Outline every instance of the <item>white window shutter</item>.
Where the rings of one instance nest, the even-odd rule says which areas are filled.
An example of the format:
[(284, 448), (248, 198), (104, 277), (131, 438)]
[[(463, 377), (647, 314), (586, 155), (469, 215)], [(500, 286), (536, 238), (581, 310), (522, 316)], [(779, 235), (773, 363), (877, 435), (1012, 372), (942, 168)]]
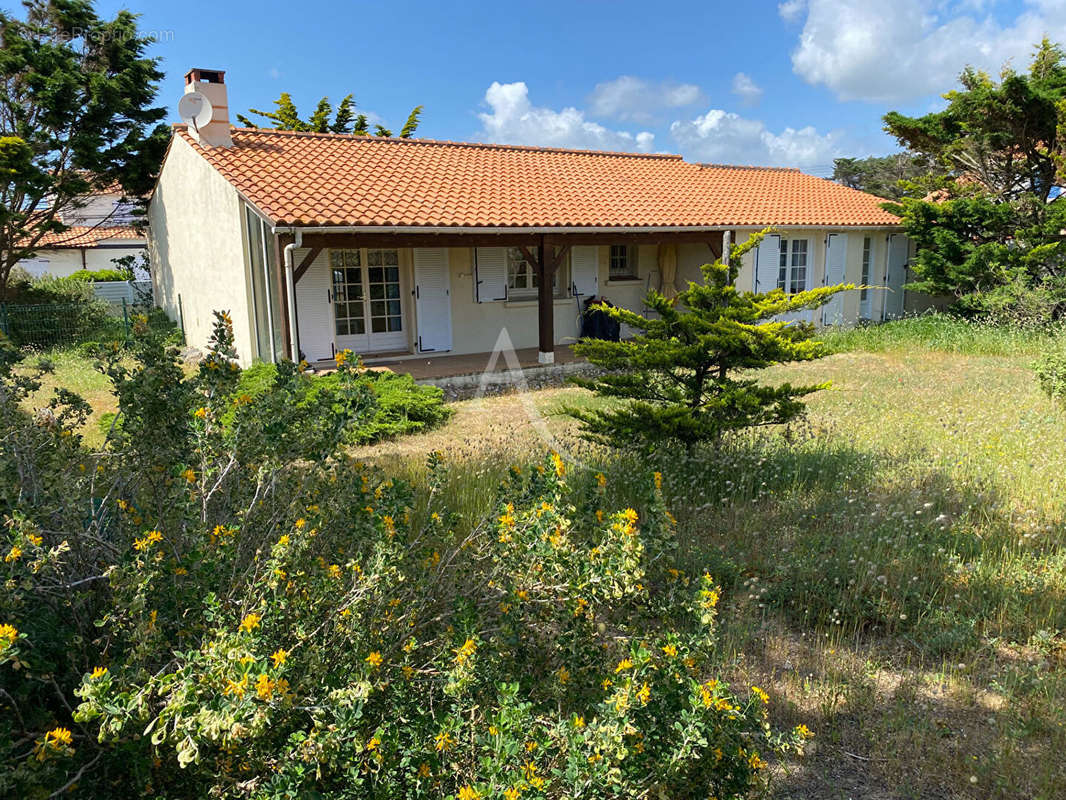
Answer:
[(475, 252), (475, 292), (477, 303), (506, 300), (507, 294), (507, 249), (502, 247), (478, 247)]
[(755, 254), (754, 285), (754, 291), (758, 293), (768, 292), (777, 287), (780, 264), (780, 252), (781, 236), (771, 234), (764, 237)]
[(598, 295), (598, 274), (599, 270), (598, 251), (597, 246), (573, 246), (570, 251), (571, 259), (571, 278), (575, 293), (583, 297), (592, 297)]

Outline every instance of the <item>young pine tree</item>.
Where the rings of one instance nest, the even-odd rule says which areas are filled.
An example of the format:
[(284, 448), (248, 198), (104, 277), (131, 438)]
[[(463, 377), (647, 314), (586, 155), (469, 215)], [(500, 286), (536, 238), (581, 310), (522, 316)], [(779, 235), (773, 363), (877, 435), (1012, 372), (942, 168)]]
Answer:
[(787, 383), (776, 386), (763, 385), (751, 371), (786, 362), (813, 360), (826, 354), (825, 348), (812, 338), (815, 330), (810, 323), (773, 321), (774, 316), (822, 306), (836, 293), (857, 287), (851, 284), (823, 287), (790, 295), (779, 289), (764, 293), (740, 291), (734, 286), (742, 256), (761, 242), (764, 232), (731, 249), (728, 267), (719, 260), (701, 267), (704, 283), (692, 283), (672, 300), (653, 290), (645, 303), (659, 318), (645, 317), (622, 308), (600, 307), (613, 318), (639, 331), (636, 336), (621, 342), (585, 339), (574, 346), (574, 352), (606, 371), (599, 376), (573, 380), (610, 402), (589, 408), (567, 408), (567, 413), (581, 421), (584, 437), (609, 445), (653, 447), (679, 442), (690, 450), (701, 442), (718, 442), (725, 432), (743, 428), (788, 422), (804, 412), (800, 398), (826, 387), (829, 383), (795, 386)]

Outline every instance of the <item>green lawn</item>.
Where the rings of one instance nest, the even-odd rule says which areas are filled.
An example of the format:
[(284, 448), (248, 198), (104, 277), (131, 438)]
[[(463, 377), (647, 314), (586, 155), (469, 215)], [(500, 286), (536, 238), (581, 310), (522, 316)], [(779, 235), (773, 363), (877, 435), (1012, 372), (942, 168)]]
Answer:
[(1060, 798), (1066, 769), (1059, 755), (1066, 747), (1066, 563), (1062, 526), (1066, 478), (1066, 414), (1038, 391), (1029, 364), (1051, 340), (1045, 333), (1009, 333), (937, 319), (917, 320), (830, 336), (837, 353), (822, 361), (768, 371), (767, 380), (833, 380), (833, 388), (812, 398), (804, 423), (740, 437), (718, 453), (665, 453), (652, 465), (576, 442), (570, 422), (553, 415), (563, 403), (590, 401), (582, 390), (566, 389), (462, 403), (454, 420), (438, 432), (376, 446), (364, 455), (417, 479), (425, 450), (440, 447), (459, 465), (452, 487), (469, 509), (482, 508), (502, 467), (552, 443), (588, 467), (584, 479), (602, 469), (617, 505), (631, 505), (636, 483), (654, 467), (662, 469), (691, 576), (708, 567), (725, 586), (722, 643), (737, 681), (773, 687), (775, 711), (782, 721), (807, 723), (819, 736), (805, 760), (780, 776), (778, 797), (888, 797)]

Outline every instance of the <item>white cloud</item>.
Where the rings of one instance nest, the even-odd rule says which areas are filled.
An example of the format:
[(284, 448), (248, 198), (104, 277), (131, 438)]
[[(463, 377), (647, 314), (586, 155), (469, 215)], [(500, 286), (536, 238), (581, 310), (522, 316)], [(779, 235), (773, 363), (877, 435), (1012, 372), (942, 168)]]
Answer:
[(646, 123), (652, 120), (655, 112), (665, 109), (678, 108), (695, 104), (703, 100), (703, 95), (699, 87), (693, 84), (666, 82), (652, 82), (632, 76), (623, 75), (614, 80), (597, 84), (590, 97), (590, 113), (596, 116)]
[(269, 77), (273, 79), (280, 79), (281, 73), (278, 67), (271, 67), (268, 71)]
[(755, 83), (751, 77), (742, 72), (738, 72), (734, 77), (732, 83), (732, 92), (740, 98), (745, 105), (757, 105), (763, 94), (763, 89)]
[(800, 19), (806, 7), (806, 0), (788, 0), (779, 4), (778, 9), (779, 15), (787, 22), (795, 22)]
[[(812, 84), (824, 84), (845, 100), (857, 99), (883, 102), (912, 100), (943, 92), (954, 85), (958, 74), (968, 63), (996, 74), (1008, 60), (1020, 69), (1027, 65), (1033, 45), (1045, 35), (1059, 41), (1066, 39), (1066, 0), (1024, 0), (1024, 10), (1006, 26), (983, 12), (984, 4), (970, 0), (897, 0), (892, 3), (871, 3), (867, 0), (810, 0), (805, 4), (807, 17), (792, 59), (795, 72)], [(778, 7), (782, 15), (803, 13), (790, 2)]]
[(670, 126), (671, 134), (689, 159), (715, 163), (726, 163), (807, 167), (828, 164), (845, 150), (840, 135), (833, 133), (822, 134), (810, 126), (799, 129), (787, 127), (778, 133), (771, 132), (763, 122), (718, 109), (711, 110), (689, 121), (676, 121)]
[(503, 84), (494, 81), (483, 98), (490, 111), (479, 113), (484, 138), (492, 142), (558, 147), (583, 148), (628, 151), (651, 151), (654, 146), (654, 134), (645, 131), (634, 134), (627, 131), (610, 129), (587, 119), (581, 110), (571, 107), (558, 110), (533, 106), (528, 98), (528, 86), (523, 82)]

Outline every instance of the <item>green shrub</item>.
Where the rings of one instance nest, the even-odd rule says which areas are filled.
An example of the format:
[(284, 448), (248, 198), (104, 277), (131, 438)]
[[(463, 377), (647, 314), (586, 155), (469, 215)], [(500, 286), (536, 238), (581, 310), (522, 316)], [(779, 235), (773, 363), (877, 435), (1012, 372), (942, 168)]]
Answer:
[[(255, 398), (237, 388), (254, 380), (236, 367), (229, 319), (220, 314), (213, 349), (190, 378), (158, 337), (135, 337), (130, 351), (104, 364), (117, 395), (122, 431), (105, 455), (86, 452), (75, 433), (87, 410), (74, 396), (57, 395), (47, 426), (17, 409), (34, 382), (10, 348), (0, 348), (3, 458), (0, 462), (0, 510), (7, 516), (0, 600), (0, 690), (15, 712), (0, 720), (0, 796), (223, 798), (529, 798), (744, 797), (766, 785), (767, 761), (801, 745), (807, 730), (774, 731), (763, 690), (721, 681), (722, 658), (714, 642), (719, 589), (709, 575), (681, 571), (673, 520), (663, 503), (660, 475), (645, 476), (638, 511), (608, 507), (605, 480), (573, 475), (558, 455), (512, 471), (487, 518), (464, 519), (445, 502), (446, 467), (438, 454), (430, 457), (427, 489), (418, 490), (344, 456), (346, 432), (374, 412), (367, 376), (343, 361), (329, 390), (310, 403), (312, 378), (288, 363), (278, 367)], [(278, 425), (310, 435), (277, 439)]]
[(112, 269), (102, 269), (97, 271), (85, 270), (81, 270), (73, 274), (71, 277), (77, 280), (85, 282), (103, 282), (128, 281), (133, 279), (133, 275), (132, 270)]
[(1045, 352), (1033, 365), (1039, 385), (1048, 397), (1061, 403), (1066, 403), (1066, 343), (1059, 341)]
[(109, 305), (95, 296), (92, 285), (73, 277), (58, 278), (46, 275), (14, 286), (12, 295), (4, 305), (3, 320), (12, 341), (18, 346), (50, 347), (58, 344), (92, 338), (106, 338), (114, 324), (109, 314)]
[[(367, 444), (386, 438), (420, 432), (440, 425), (448, 419), (452, 412), (444, 403), (442, 390), (437, 387), (417, 385), (410, 375), (381, 371), (360, 371), (359, 382), (366, 386), (373, 399), (373, 411), (346, 431), (347, 442), (354, 444)], [(242, 372), (235, 392), (255, 399), (271, 388), (277, 377), (278, 369), (274, 364), (257, 363)], [(297, 407), (302, 408), (332, 396), (338, 389), (339, 373), (310, 376), (306, 393), (297, 400)], [(227, 423), (232, 414), (226, 416)]]

